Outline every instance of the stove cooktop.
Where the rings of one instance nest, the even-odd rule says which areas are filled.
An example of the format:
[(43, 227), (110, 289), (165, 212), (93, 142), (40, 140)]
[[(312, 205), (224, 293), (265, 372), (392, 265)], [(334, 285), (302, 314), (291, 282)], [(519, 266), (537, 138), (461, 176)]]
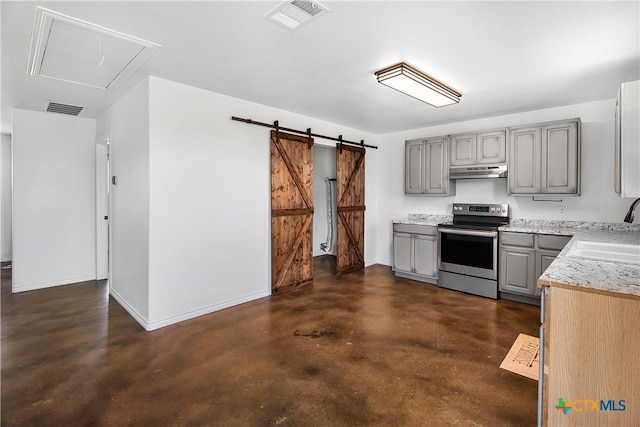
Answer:
[(508, 218), (510, 214), (508, 204), (472, 204), (454, 203), (452, 209), (454, 217), (461, 215), (467, 216), (496, 217)]
[(452, 208), (453, 220), (440, 225), (443, 227), (451, 227), (467, 229), (486, 230), (496, 230), (499, 226), (509, 224), (510, 212), (508, 204), (470, 204), (454, 203)]

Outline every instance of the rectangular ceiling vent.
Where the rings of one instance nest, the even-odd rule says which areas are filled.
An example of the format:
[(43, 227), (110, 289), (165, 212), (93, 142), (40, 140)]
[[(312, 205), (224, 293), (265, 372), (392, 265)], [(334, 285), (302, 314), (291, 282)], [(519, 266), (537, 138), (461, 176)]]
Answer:
[(290, 0), (282, 3), (265, 15), (265, 18), (292, 31), (303, 25), (308, 23), (322, 15), (329, 10), (326, 6), (314, 1), (302, 0)]
[(47, 112), (51, 112), (70, 115), (77, 116), (82, 111), (84, 107), (65, 104), (53, 102), (49, 101), (47, 105), (46, 110)]

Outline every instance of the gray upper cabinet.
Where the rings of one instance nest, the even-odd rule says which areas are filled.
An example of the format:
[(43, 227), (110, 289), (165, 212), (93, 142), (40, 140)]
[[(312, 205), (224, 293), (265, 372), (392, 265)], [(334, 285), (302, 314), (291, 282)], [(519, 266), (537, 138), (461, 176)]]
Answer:
[(506, 161), (506, 130), (500, 130), (478, 133), (477, 137), (477, 141), (476, 164), (504, 164)]
[(493, 164), (504, 164), (506, 161), (506, 129), (491, 131), (452, 135), (450, 138), (450, 166), (456, 166), (486, 165)]
[(441, 195), (448, 194), (449, 190), (448, 146), (446, 136), (441, 138), (429, 139), (425, 141), (425, 163), (427, 169), (425, 175), (425, 193)]
[(515, 195), (537, 195), (542, 194), (579, 195), (580, 173), (580, 119), (547, 123), (510, 129), (510, 144), (508, 185), (509, 193)]
[(405, 148), (405, 193), (410, 194), (415, 194), (424, 193), (425, 155), (424, 156), (425, 148), (424, 141), (407, 141)]
[(508, 186), (510, 194), (535, 194), (540, 193), (541, 149), (541, 129), (538, 127), (525, 127), (521, 128), (512, 129), (510, 133), (510, 152), (508, 182)]
[(621, 197), (640, 197), (640, 168), (638, 168), (638, 158), (640, 158), (640, 80), (622, 83), (618, 92), (615, 113), (615, 140), (614, 163), (614, 191)]
[(441, 195), (449, 195), (450, 191), (449, 173), (448, 140), (447, 136), (427, 139), (407, 141), (405, 147), (405, 193), (410, 194)]
[(476, 163), (476, 158), (477, 134), (461, 134), (459, 135), (452, 135), (450, 141), (450, 166), (459, 166), (472, 165)]
[(578, 188), (579, 168), (579, 154), (578, 121), (572, 121), (542, 126), (542, 168), (541, 172), (542, 182), (542, 193), (555, 194), (579, 194)]

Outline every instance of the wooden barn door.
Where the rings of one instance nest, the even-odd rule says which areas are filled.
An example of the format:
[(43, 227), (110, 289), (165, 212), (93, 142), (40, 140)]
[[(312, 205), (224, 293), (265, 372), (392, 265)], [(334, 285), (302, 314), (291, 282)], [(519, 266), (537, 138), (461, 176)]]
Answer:
[(277, 294), (311, 283), (313, 279), (312, 259), (313, 183), (313, 139), (271, 131), (271, 223), (272, 293)]
[(340, 144), (336, 147), (336, 176), (338, 225), (337, 236), (337, 274), (339, 275), (364, 268), (364, 221), (365, 207), (364, 203), (365, 189), (365, 152), (364, 148), (353, 147)]

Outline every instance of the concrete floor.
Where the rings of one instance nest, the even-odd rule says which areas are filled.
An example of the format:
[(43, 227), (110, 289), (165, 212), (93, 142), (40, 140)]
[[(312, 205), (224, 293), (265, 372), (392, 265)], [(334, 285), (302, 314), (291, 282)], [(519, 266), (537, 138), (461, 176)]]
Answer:
[(491, 300), (402, 279), (395, 279), (389, 267), (375, 266), (336, 279), (327, 270), (329, 259), (316, 259), (314, 286), (275, 297), (258, 300), (147, 333), (108, 295), (105, 283), (91, 282), (11, 295), (10, 270), (2, 270), (2, 356), (1, 420), (3, 426), (168, 426), (277, 426), (535, 426), (537, 382), (498, 368), (519, 332), (538, 336), (539, 308), (504, 300)]

